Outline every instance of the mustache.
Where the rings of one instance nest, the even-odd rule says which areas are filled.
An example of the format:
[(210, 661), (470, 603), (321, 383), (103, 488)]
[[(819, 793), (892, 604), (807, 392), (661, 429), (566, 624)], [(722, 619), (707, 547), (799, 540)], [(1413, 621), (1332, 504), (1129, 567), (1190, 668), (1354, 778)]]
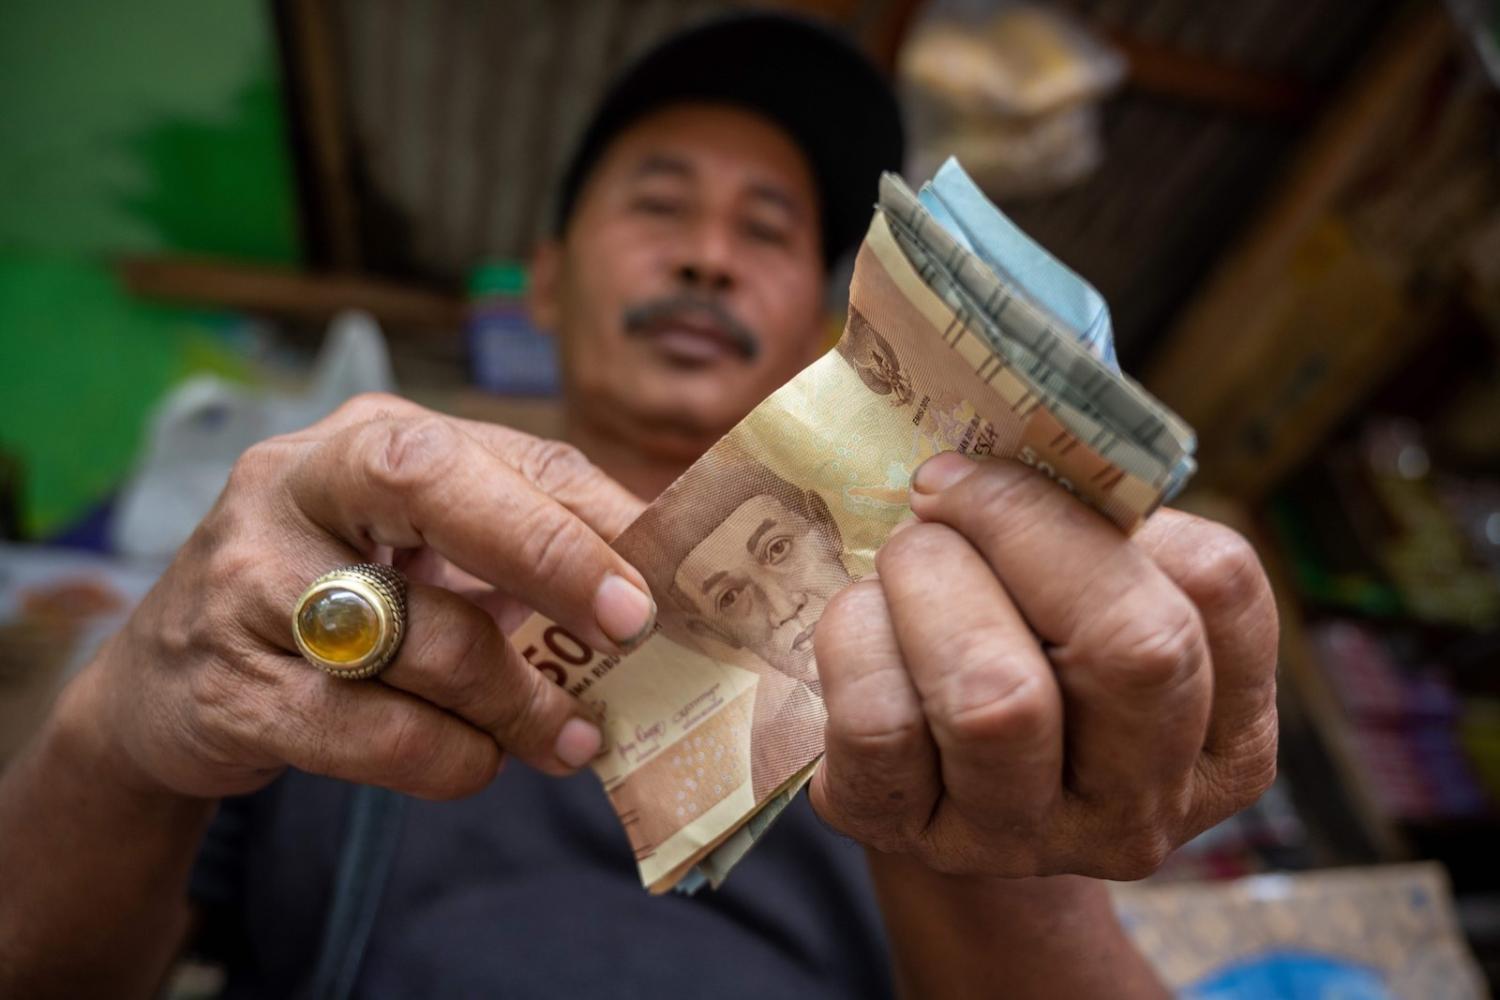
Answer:
[(678, 294), (654, 299), (626, 308), (623, 315), (624, 328), (628, 336), (641, 336), (670, 321), (690, 317), (695, 314), (706, 318), (730, 339), (732, 347), (747, 361), (755, 360), (759, 352), (759, 341), (754, 333), (717, 300), (689, 294)]

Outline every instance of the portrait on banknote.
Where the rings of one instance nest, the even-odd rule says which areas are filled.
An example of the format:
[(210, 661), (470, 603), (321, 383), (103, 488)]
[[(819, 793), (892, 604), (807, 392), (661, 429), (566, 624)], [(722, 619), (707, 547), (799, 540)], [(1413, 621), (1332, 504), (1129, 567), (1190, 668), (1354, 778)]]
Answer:
[(806, 744), (820, 736), (823, 716), (813, 645), (814, 630), (832, 596), (854, 580), (845, 565), (842, 535), (825, 499), (816, 490), (797, 487), (726, 441), (679, 480), (645, 517), (660, 517), (670, 529), (655, 535), (657, 545), (643, 553), (622, 552), (643, 571), (658, 602), (658, 621), (666, 637), (711, 656), (727, 657), (762, 674), (751, 720), (752, 778), (757, 800), (806, 762), (800, 757)]

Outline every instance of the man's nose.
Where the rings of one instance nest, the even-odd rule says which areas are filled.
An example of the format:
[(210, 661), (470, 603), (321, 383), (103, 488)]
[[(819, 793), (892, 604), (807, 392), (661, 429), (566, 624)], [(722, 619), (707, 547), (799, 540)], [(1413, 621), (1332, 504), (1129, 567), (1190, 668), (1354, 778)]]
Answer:
[(795, 618), (807, 604), (807, 596), (803, 593), (784, 589), (773, 582), (769, 585), (761, 585), (764, 600), (773, 628), (778, 628)]
[(688, 237), (676, 269), (676, 277), (686, 289), (707, 294), (721, 294), (729, 291), (734, 287), (733, 251), (732, 240), (724, 225), (711, 220), (706, 220), (695, 226)]

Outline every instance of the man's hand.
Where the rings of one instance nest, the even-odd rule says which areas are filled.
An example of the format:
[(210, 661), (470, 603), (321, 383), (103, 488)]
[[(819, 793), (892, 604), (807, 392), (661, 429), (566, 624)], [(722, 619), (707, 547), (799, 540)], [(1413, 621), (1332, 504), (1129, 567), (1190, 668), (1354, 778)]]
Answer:
[(1017, 463), (944, 454), (927, 462), (913, 479), (912, 507), (917, 519), (893, 535), (877, 556), (877, 574), (845, 590), (828, 607), (816, 633), (816, 653), (828, 712), (827, 755), (812, 784), (812, 803), (830, 824), (878, 851), (911, 855), (940, 872), (1021, 877), (1065, 873), (1126, 880), (1149, 875), (1176, 846), (1255, 800), (1274, 778), (1277, 730), (1274, 680), (1277, 621), (1268, 583), (1248, 543), (1226, 527), (1163, 509), (1130, 538), (1054, 483)]
[[(111, 741), (108, 756), (147, 789), (207, 797), (246, 792), (266, 784), (287, 765), (347, 780), (379, 784), (424, 797), (450, 797), (476, 792), (494, 777), (505, 752), (555, 774), (584, 765), (598, 749), (599, 734), (577, 702), (527, 663), (505, 640), (500, 624), (517, 596), (600, 649), (619, 648), (644, 635), (654, 611), (643, 578), (605, 543), (639, 514), (642, 504), (569, 448), (502, 428), (441, 417), (396, 397), (360, 397), (308, 430), (254, 446), (239, 461), (221, 498), (125, 628), (87, 671), (63, 707)], [(290, 613), (301, 591), (317, 576), (340, 565), (375, 560), (391, 551), (408, 572), (408, 632), (398, 654), (376, 682), (328, 678), (296, 655)]]

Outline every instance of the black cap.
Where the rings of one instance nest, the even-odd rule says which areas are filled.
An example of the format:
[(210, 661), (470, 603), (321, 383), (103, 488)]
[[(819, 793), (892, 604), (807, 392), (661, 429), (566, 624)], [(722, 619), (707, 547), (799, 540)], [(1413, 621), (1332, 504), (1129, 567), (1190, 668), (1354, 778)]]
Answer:
[(558, 233), (564, 229), (591, 170), (614, 138), (632, 123), (658, 108), (688, 101), (724, 102), (762, 114), (787, 132), (807, 156), (821, 196), (825, 259), (831, 264), (863, 237), (877, 198), (880, 172), (901, 169), (904, 141), (899, 109), (893, 90), (880, 70), (844, 37), (818, 22), (783, 14), (746, 13), (717, 18), (668, 37), (627, 68), (610, 87), (584, 133), (564, 175), (555, 222)]

